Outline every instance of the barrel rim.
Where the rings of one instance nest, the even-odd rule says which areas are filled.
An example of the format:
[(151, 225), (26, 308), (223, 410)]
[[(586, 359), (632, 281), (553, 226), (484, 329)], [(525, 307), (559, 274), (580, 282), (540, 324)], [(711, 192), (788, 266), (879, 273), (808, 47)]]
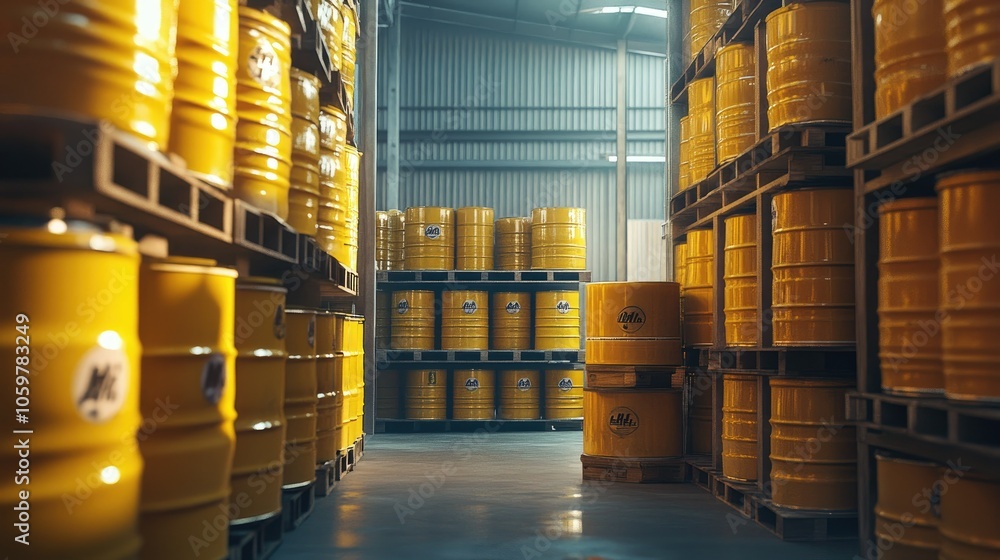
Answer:
[(158, 272), (165, 272), (188, 273), (236, 279), (238, 278), (238, 271), (234, 268), (219, 266), (215, 260), (183, 257), (154, 258), (144, 257), (142, 264), (142, 269)]
[(1000, 169), (984, 168), (971, 168), (951, 171), (939, 174), (936, 178), (936, 190), (939, 192), (947, 189), (956, 188), (974, 182), (983, 180), (1000, 181)]
[(845, 388), (852, 388), (856, 386), (856, 382), (852, 379), (848, 378), (818, 377), (804, 377), (786, 378), (772, 377), (770, 380), (770, 387), (794, 387), (798, 388), (803, 387)]
[(915, 466), (944, 468), (944, 465), (931, 461), (907, 456), (894, 452), (883, 450), (878, 450), (875, 454), (876, 460), (883, 461), (892, 461), (892, 462), (908, 464)]
[(816, 1), (814, 2), (794, 2), (773, 11), (765, 18), (765, 25), (772, 20), (772, 19), (781, 15), (795, 11), (806, 9), (806, 4), (814, 6), (832, 7), (835, 6), (844, 6), (849, 9), (850, 5), (845, 2), (831, 1)]
[(916, 197), (894, 200), (881, 204), (878, 208), (878, 215), (883, 215), (894, 212), (899, 212), (908, 210), (929, 209), (937, 209), (938, 205), (938, 201), (937, 197)]
[(290, 45), (291, 28), (289, 24), (281, 19), (265, 11), (250, 7), (241, 5), (238, 9), (238, 17), (239, 21), (250, 20), (262, 24), (277, 28), (284, 34), (289, 35), (289, 38), (284, 41)]

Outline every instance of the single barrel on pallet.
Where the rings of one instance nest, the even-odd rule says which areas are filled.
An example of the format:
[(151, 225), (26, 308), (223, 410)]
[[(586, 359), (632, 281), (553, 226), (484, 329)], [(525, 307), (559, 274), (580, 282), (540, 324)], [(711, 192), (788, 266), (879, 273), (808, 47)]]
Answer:
[(689, 157), (689, 179), (691, 184), (697, 183), (707, 178), (716, 167), (717, 159), (716, 149), (717, 145), (717, 132), (716, 121), (715, 78), (710, 77), (692, 81), (688, 86), (689, 104), (689, 125), (690, 137), (688, 149)]
[(924, 0), (920, 2), (909, 2), (905, 0), (876, 0), (873, 6), (875, 45), (875, 115), (878, 120), (942, 85), (947, 78), (948, 62), (946, 50), (945, 28), (942, 24), (943, 0)]
[(531, 269), (547, 269), (580, 270), (586, 269), (586, 210), (582, 208), (537, 208), (532, 210), (531, 223)]
[(410, 207), (405, 211), (404, 269), (409, 270), (453, 270), (455, 266), (455, 218), (453, 209), (437, 207)]
[[(216, 527), (215, 519), (222, 514), (230, 496), (230, 482), (235, 443), (234, 429), (236, 384), (233, 376), (236, 354), (234, 342), (236, 270), (215, 266), (215, 261), (173, 258), (164, 260), (150, 259), (144, 262), (139, 273), (139, 334), (143, 347), (140, 407), (144, 418), (166, 417), (149, 436), (138, 441), (144, 463), (140, 525), (143, 538), (143, 558), (163, 560), (189, 557), (192, 552), (189, 536), (202, 534), (205, 522)], [(219, 559), (227, 557), (227, 526), (222, 527), (219, 538), (198, 551), (207, 558)], [(177, 410), (166, 411), (162, 399), (170, 397)]]
[(456, 210), (456, 270), (494, 270), (494, 212), (492, 208), (482, 207), (464, 207)]
[(292, 163), (290, 181), (288, 224), (299, 232), (310, 237), (316, 237), (319, 205), (320, 185), (320, 154), (321, 150), (319, 122), (320, 106), (319, 97), (320, 79), (301, 70), (293, 68), (291, 72), (292, 96)]
[(940, 489), (944, 483), (944, 469), (934, 463), (901, 457), (880, 451), (876, 454), (877, 468), (877, 501), (874, 512), (876, 518), (875, 533), (879, 540), (889, 544), (880, 557), (884, 560), (938, 560), (941, 543), (939, 528)]
[(441, 348), (445, 350), (489, 350), (489, 293), (484, 291), (452, 290), (442, 291)]
[(758, 249), (757, 230), (758, 226), (756, 215), (741, 215), (725, 219), (726, 237), (724, 260), (724, 306), (726, 337), (727, 346), (756, 347), (759, 342), (757, 305), (758, 291)]
[(522, 419), (531, 420), (540, 418), (541, 389), (540, 376), (540, 371), (510, 370), (497, 372), (499, 390), (498, 409), (498, 418), (506, 420), (511, 419)]
[(852, 189), (826, 188), (784, 192), (774, 197), (772, 204), (773, 226), (773, 256), (772, 261), (773, 283), (773, 336), (775, 346), (846, 346), (855, 344), (855, 277), (853, 238), (845, 234), (845, 228), (854, 229), (854, 194)]
[(495, 265), (497, 270), (526, 270), (531, 269), (531, 225), (530, 218), (514, 217), (496, 219), (495, 228)]
[(495, 372), (491, 370), (470, 369), (466, 370), (455, 370), (453, 374), (453, 385), (452, 418), (458, 420), (486, 420), (495, 418)]
[(492, 336), (491, 348), (498, 350), (513, 350), (530, 349), (532, 344), (532, 334), (531, 325), (532, 317), (531, 294), (527, 292), (497, 292), (492, 295), (492, 308), (490, 313)]
[(683, 363), (681, 342), (679, 284), (670, 282), (609, 282), (586, 284), (586, 303), (589, 315), (586, 325), (586, 351), (587, 363), (593, 365), (626, 365), (659, 366), (679, 365)]
[(534, 348), (541, 350), (578, 350), (580, 346), (580, 297), (578, 291), (550, 291), (536, 293)]
[(236, 371), (235, 421), (236, 439), (232, 471), (230, 503), (238, 512), (231, 521), (245, 523), (267, 518), (281, 512), (281, 483), (285, 434), (284, 403), (286, 355), (285, 338), (286, 334), (285, 305), (287, 291), (278, 280), (250, 277), (237, 282), (235, 315)]
[(694, 230), (687, 233), (687, 264), (685, 268), (684, 309), (684, 321), (683, 330), (685, 346), (705, 346), (712, 345), (714, 340), (714, 324), (713, 319), (714, 301), (714, 234), (712, 230)]
[(746, 481), (756, 481), (758, 477), (758, 423), (757, 419), (758, 409), (758, 375), (725, 374), (723, 378), (722, 435), (722, 471), (724, 476), (731, 479)]
[(583, 404), (584, 370), (548, 370), (544, 372), (545, 386), (545, 405), (544, 418), (549, 419), (574, 419), (583, 417)]
[(940, 202), (941, 310), (948, 318), (941, 324), (944, 370), (944, 388), (948, 398), (972, 401), (1000, 401), (1000, 356), (997, 352), (995, 335), (1000, 329), (1000, 282), (993, 279), (996, 254), (1000, 254), (1000, 222), (993, 211), (1000, 200), (1000, 171), (973, 171), (954, 172), (939, 179), (937, 187)]
[(888, 393), (916, 396), (944, 393), (944, 381), (940, 329), (936, 317), (939, 305), (940, 275), (938, 203), (936, 198), (923, 197), (892, 201), (879, 207), (880, 246), (878, 291), (879, 349), (883, 390)]
[(406, 372), (405, 401), (405, 418), (421, 420), (447, 420), (447, 393), (448, 389), (447, 374), (446, 370), (412, 370)]
[(756, 92), (755, 49), (752, 43), (733, 43), (719, 50), (716, 55), (716, 118), (718, 133), (718, 163), (722, 164), (734, 159), (752, 146), (757, 139), (756, 118)]
[(284, 410), (286, 421), (285, 463), (283, 477), (283, 487), (293, 489), (310, 484), (315, 480), (317, 407), (316, 311), (302, 309), (288, 309), (287, 314), (287, 333), (286, 344), (287, 354)]
[[(44, 446), (46, 460), (30, 473), (30, 556), (42, 558), (87, 558), (120, 560), (135, 558), (141, 543), (138, 531), (142, 463), (135, 434), (145, 435), (150, 429), (140, 424), (139, 260), (137, 245), (131, 238), (80, 222), (66, 222), (60, 232), (59, 221), (0, 218), (0, 260), (18, 273), (0, 275), (0, 309), (8, 335), (0, 341), (0, 354), (13, 371), (1, 391), (5, 403), (18, 404), (14, 383), (23, 384), (30, 369), (31, 410), (46, 427), (31, 437), (34, 452)], [(0, 479), (0, 508), (14, 513), (20, 501), (13, 471)], [(88, 319), (75, 326), (71, 337), (67, 332), (67, 312), (89, 299), (99, 298), (107, 304), (88, 307)], [(0, 532), (8, 550), (20, 545), (14, 539), (23, 534), (10, 513)], [(14, 443), (0, 447), (0, 463), (14, 467), (19, 459)], [(7, 432), (22, 429), (15, 421), (14, 410), (9, 409), (3, 425)], [(170, 410), (155, 410), (156, 402), (144, 409), (162, 419)], [(22, 357), (28, 347), (29, 337), (35, 342), (27, 357)]]
[(947, 493), (941, 491), (940, 508), (941, 560), (988, 560), (1000, 557), (1000, 536), (997, 532), (996, 520), (1000, 518), (1000, 481), (988, 478), (973, 472), (964, 474), (959, 482), (948, 486)]
[(435, 346), (435, 296), (433, 291), (421, 290), (406, 290), (392, 292), (391, 349), (424, 350), (433, 350)]

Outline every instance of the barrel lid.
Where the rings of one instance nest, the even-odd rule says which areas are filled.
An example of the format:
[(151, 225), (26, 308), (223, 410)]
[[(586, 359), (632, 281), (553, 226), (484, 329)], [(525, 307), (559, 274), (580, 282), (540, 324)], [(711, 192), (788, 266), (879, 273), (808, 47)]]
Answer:
[(277, 17), (267, 12), (245, 6), (240, 6), (238, 13), (240, 20), (247, 20), (268, 26), (278, 28), (283, 35), (290, 36), (285, 41), (290, 42), (291, 28), (288, 23)]
[(875, 454), (877, 460), (884, 461), (889, 461), (897, 463), (902, 463), (925, 467), (940, 467), (941, 465), (932, 461), (929, 461), (908, 456), (895, 452), (880, 450)]
[(234, 268), (218, 266), (217, 260), (190, 257), (174, 256), (163, 258), (145, 257), (143, 259), (142, 267), (159, 272), (168, 272), (187, 273), (237, 278), (238, 274)]
[(138, 243), (127, 236), (116, 232), (112, 232), (98, 224), (81, 220), (68, 220), (17, 216), (19, 217), (0, 217), (0, 233), (4, 234), (3, 240), (4, 244), (60, 249), (75, 249), (108, 253), (117, 253), (130, 256), (138, 255)]
[(292, 67), (290, 70), (290, 77), (294, 80), (313, 82), (318, 89), (320, 87), (321, 83), (320, 79), (316, 76), (306, 71), (302, 70), (298, 68)]
[(777, 386), (784, 387), (824, 387), (828, 388), (832, 387), (837, 388), (843, 387), (848, 388), (855, 386), (855, 380), (846, 378), (786, 378), (772, 377), (769, 384), (773, 387)]
[(909, 198), (896, 200), (885, 203), (879, 206), (878, 211), (879, 215), (883, 215), (889, 213), (909, 210), (928, 209), (933, 210), (937, 208), (938, 202), (936, 197), (919, 197), (917, 198)]
[(937, 184), (936, 189), (940, 191), (950, 188), (954, 188), (972, 182), (1000, 182), (1000, 170), (996, 169), (981, 168), (951, 171), (937, 175)]

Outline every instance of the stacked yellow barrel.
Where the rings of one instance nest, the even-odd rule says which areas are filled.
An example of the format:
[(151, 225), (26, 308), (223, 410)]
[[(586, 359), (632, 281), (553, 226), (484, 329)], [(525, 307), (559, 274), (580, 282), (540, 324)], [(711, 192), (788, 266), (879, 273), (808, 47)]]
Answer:
[(337, 393), (339, 389), (336, 385), (336, 377), (337, 357), (336, 353), (337, 322), (333, 312), (318, 312), (316, 318), (316, 369), (317, 375), (316, 456), (317, 464), (322, 464), (335, 460), (338, 449), (336, 443), (337, 408), (336, 403)]
[(344, 20), (342, 12), (342, 0), (311, 0), (310, 4), (316, 7), (316, 18), (322, 29), (324, 41), (330, 55), (332, 65), (335, 70), (340, 71), (342, 67), (342, 49), (344, 30)]
[(683, 336), (685, 346), (711, 346), (714, 342), (714, 323), (713, 319), (714, 301), (714, 235), (712, 230), (694, 230), (687, 233), (687, 254), (685, 271)]
[(557, 269), (586, 270), (586, 211), (581, 208), (537, 208), (532, 211), (531, 224), (531, 248), (532, 254), (531, 269)]
[(495, 224), (495, 264), (497, 270), (527, 270), (531, 268), (531, 223), (529, 218), (510, 217), (498, 219)]
[(287, 333), (286, 344), (287, 354), (284, 396), (284, 413), (287, 425), (285, 444), (283, 487), (291, 489), (306, 486), (315, 480), (317, 428), (317, 402), (316, 311), (304, 309), (288, 309), (287, 314)]
[(409, 270), (453, 270), (455, 265), (455, 218), (453, 209), (438, 207), (410, 207), (405, 211), (404, 250), (404, 269)]
[(735, 0), (690, 0), (690, 37), (691, 57), (695, 57), (712, 37), (725, 23), (734, 9)]
[(542, 387), (540, 381), (540, 372), (531, 370), (508, 370), (497, 373), (499, 395), (497, 406), (497, 415), (500, 419), (511, 420), (530, 420), (540, 418), (541, 414), (540, 408)]
[(465, 350), (469, 349), (484, 350), (489, 349), (489, 294), (483, 291), (447, 290), (442, 293), (441, 316), (441, 348), (445, 350)]
[(753, 44), (733, 43), (719, 50), (716, 56), (716, 118), (718, 134), (718, 163), (722, 164), (734, 159), (753, 145), (757, 137), (756, 122), (756, 90), (755, 48)]
[(498, 350), (513, 350), (530, 349), (532, 345), (532, 313), (531, 294), (524, 292), (497, 292), (492, 295), (492, 306), (490, 315), (492, 334), (491, 348)]
[(739, 346), (756, 347), (759, 341), (757, 321), (758, 289), (757, 283), (758, 265), (757, 220), (755, 215), (741, 215), (729, 218), (725, 221), (726, 229), (726, 239), (724, 259), (724, 279), (725, 283), (724, 304), (726, 339), (727, 346)]
[(448, 389), (447, 372), (443, 370), (413, 370), (406, 372), (405, 401), (405, 418), (410, 419), (433, 420), (442, 420), (447, 419), (447, 395)]
[[(876, 83), (875, 104), (876, 118), (882, 118), (943, 84), (948, 72), (948, 58), (946, 52), (945, 26), (941, 25), (944, 0), (927, 0), (916, 3), (906, 3), (901, 0), (876, 0), (873, 7), (875, 39), (875, 79)], [(899, 14), (907, 14), (904, 21)]]
[(320, 82), (318, 78), (298, 69), (291, 70), (292, 95), (292, 162), (290, 186), (288, 223), (299, 232), (311, 236), (316, 236), (319, 204), (320, 168), (320, 136), (319, 123), (320, 107), (319, 96)]
[(691, 185), (697, 183), (708, 177), (716, 167), (716, 112), (715, 99), (716, 87), (714, 78), (704, 78), (691, 82), (688, 87), (689, 105), (689, 127), (690, 131), (688, 151), (689, 157), (689, 181)]
[(454, 370), (453, 375), (453, 391), (452, 418), (458, 420), (486, 420), (495, 418), (495, 393), (496, 373), (491, 370), (470, 369), (468, 370)]
[(456, 270), (494, 270), (494, 213), (492, 208), (480, 207), (467, 207), (456, 210)]
[(290, 181), (292, 162), (292, 127), (290, 74), (291, 62), (290, 28), (285, 22), (265, 12), (246, 7), (239, 7), (239, 63), (237, 77), (237, 116), (234, 187), (236, 196), (260, 209), (274, 214), (283, 219), (288, 218)]
[(541, 350), (556, 350), (579, 349), (581, 336), (580, 293), (575, 291), (547, 291), (536, 293), (535, 316), (534, 348)]
[(685, 190), (691, 185), (691, 116), (686, 116), (679, 119), (679, 149), (678, 172), (678, 192)]
[(586, 290), (589, 318), (586, 324), (586, 353), (588, 365), (606, 366), (610, 365), (645, 366), (679, 365), (683, 363), (681, 338), (679, 284), (663, 282), (611, 282), (587, 284)]
[(340, 75), (348, 100), (353, 99), (355, 90), (356, 48), (357, 34), (359, 30), (357, 8), (354, 0), (344, 0), (341, 5), (341, 12), (343, 24), (343, 32), (341, 46), (341, 60)]
[(993, 62), (1000, 54), (1000, 40), (995, 32), (1000, 22), (1000, 10), (996, 4), (987, 0), (944, 0), (943, 8), (948, 66), (948, 73), (950, 77), (958, 76), (979, 65)]
[(402, 270), (404, 263), (403, 257), (404, 253), (404, 214), (398, 210), (383, 211), (376, 212), (376, 263), (378, 270)]
[(338, 449), (343, 450), (354, 445), (363, 434), (365, 388), (364, 369), (364, 317), (350, 315), (338, 315), (338, 340), (337, 349), (342, 357), (342, 374), (340, 378), (341, 384), (338, 389), (344, 396), (341, 412), (341, 434)]
[(421, 350), (435, 350), (435, 321), (436, 313), (434, 292), (425, 290), (393, 291), (391, 303), (391, 348), (396, 349)]
[(722, 471), (724, 476), (731, 479), (745, 481), (755, 481), (758, 477), (758, 423), (757, 419), (758, 409), (758, 375), (727, 374), (723, 376), (722, 435)]

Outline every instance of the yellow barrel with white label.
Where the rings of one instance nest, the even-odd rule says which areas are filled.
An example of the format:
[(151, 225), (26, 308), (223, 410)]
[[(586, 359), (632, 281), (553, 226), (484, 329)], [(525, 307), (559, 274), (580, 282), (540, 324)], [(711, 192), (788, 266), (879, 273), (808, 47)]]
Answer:
[(299, 232), (311, 236), (315, 236), (318, 216), (320, 185), (320, 141), (319, 118), (320, 107), (319, 96), (320, 82), (319, 78), (301, 70), (292, 68), (290, 76), (292, 91), (292, 164), (290, 180), (288, 223)]
[(201, 535), (205, 523), (217, 527), (221, 536), (198, 551), (203, 558), (227, 558), (228, 505), (235, 444), (235, 326), (236, 270), (216, 267), (214, 261), (175, 258), (163, 260), (148, 259), (141, 265), (139, 277), (139, 335), (143, 346), (140, 406), (144, 418), (156, 420), (158, 414), (164, 418), (147, 437), (138, 439), (144, 465), (141, 499), (140, 529), (143, 540), (142, 558), (171, 560), (192, 557), (189, 535)]
[(1000, 536), (997, 532), (996, 520), (1000, 517), (1000, 481), (985, 478), (974, 473), (965, 473), (960, 481), (947, 487), (947, 493), (942, 492), (940, 500), (940, 531), (941, 539), (940, 560), (990, 560), (1000, 557)]
[(601, 389), (585, 388), (584, 393), (584, 435), (583, 454), (590, 456), (625, 458), (658, 458), (682, 456), (682, 391), (672, 389)]
[(548, 291), (536, 293), (534, 347), (539, 350), (578, 350), (580, 346), (581, 331), (580, 322), (580, 294), (576, 291)]
[[(149, 434), (154, 426), (140, 424), (140, 347), (138, 335), (139, 259), (135, 242), (122, 235), (104, 232), (94, 226), (59, 220), (31, 222), (22, 218), (13, 223), (0, 218), (0, 260), (10, 269), (0, 276), (0, 324), (6, 334), (0, 341), (0, 355), (10, 371), (0, 389), (6, 411), (2, 425), (8, 442), (0, 448), (0, 462), (10, 471), (0, 479), (0, 503), (7, 520), (0, 531), (8, 551), (22, 546), (32, 558), (133, 559), (140, 548), (138, 521), (142, 464), (135, 435)], [(30, 476), (15, 475), (23, 448), (30, 447)], [(177, 412), (172, 408), (157, 411), (157, 418)], [(27, 415), (27, 424), (17, 422), (17, 411)], [(30, 542), (29, 547), (14, 541), (18, 536)], [(20, 435), (13, 431), (29, 429), (36, 433)], [(30, 394), (17, 394), (21, 387), (30, 387)], [(23, 505), (19, 492), (31, 494)]]
[(322, 147), (334, 152), (339, 158), (347, 145), (347, 132), (348, 126), (347, 121), (348, 117), (346, 112), (340, 107), (333, 105), (322, 105), (319, 117), (319, 125), (321, 133), (322, 143)]
[(906, 395), (939, 394), (944, 392), (944, 381), (940, 327), (936, 318), (939, 304), (940, 274), (938, 200), (932, 197), (895, 200), (879, 207), (880, 246), (878, 291), (879, 341), (882, 387), (885, 392)]
[(855, 344), (855, 289), (854, 246), (852, 237), (845, 234), (845, 228), (852, 229), (854, 222), (854, 194), (852, 189), (830, 188), (792, 191), (776, 195), (772, 201), (773, 229), (772, 287), (774, 345), (779, 346), (826, 346)]
[(757, 231), (758, 225), (756, 215), (751, 214), (731, 217), (725, 220), (726, 236), (724, 259), (724, 306), (726, 337), (727, 346), (757, 347), (759, 341), (757, 320), (758, 292), (758, 236)]
[(678, 165), (678, 192), (685, 190), (691, 185), (691, 163), (690, 159), (691, 127), (691, 120), (690, 116), (686, 116), (679, 119), (679, 142)]
[(324, 41), (327, 47), (330, 56), (333, 69), (340, 71), (342, 63), (343, 19), (341, 12), (342, 0), (313, 0), (317, 5), (317, 20), (322, 28)]
[(286, 290), (277, 279), (247, 278), (237, 282), (235, 317), (236, 374), (235, 421), (236, 440), (230, 487), (231, 523), (251, 522), (278, 514), (281, 510), (282, 462), (285, 436), (284, 403), (285, 380)]
[(496, 219), (495, 228), (495, 265), (497, 270), (527, 270), (531, 268), (531, 225), (530, 218), (512, 217)]
[(691, 57), (696, 57), (709, 41), (728, 19), (734, 8), (735, 0), (691, 0), (690, 7), (689, 21), (691, 26), (690, 37)]
[(422, 350), (435, 350), (435, 295), (433, 291), (421, 290), (406, 290), (392, 292), (391, 349)]
[(258, 208), (284, 219), (288, 217), (289, 206), (288, 199), (292, 163), (291, 60), (290, 28), (285, 22), (263, 11), (241, 6), (239, 10), (239, 62), (237, 78), (237, 133), (235, 157), (235, 195)]
[(287, 352), (284, 408), (286, 421), (285, 465), (283, 476), (283, 488), (295, 488), (309, 484), (315, 481), (317, 406), (316, 311), (302, 309), (287, 309)]
[[(889, 545), (880, 556), (883, 560), (938, 560), (941, 546), (939, 510), (943, 501), (941, 490), (945, 473), (941, 466), (930, 462), (899, 457), (884, 452), (876, 453), (877, 469), (877, 501), (874, 511), (876, 517), (875, 532), (878, 540)], [(919, 502), (922, 507), (915, 507)]]
[(607, 282), (586, 284), (586, 305), (589, 315), (586, 325), (586, 358), (588, 364), (603, 365), (681, 365), (683, 361), (681, 339), (679, 284), (670, 282)]
[(318, 312), (316, 316), (316, 380), (317, 384), (316, 447), (316, 460), (318, 465), (335, 460), (337, 449), (335, 442), (335, 432), (338, 419), (335, 418), (336, 404), (335, 370), (336, 366), (335, 341), (337, 334), (335, 316), (329, 312)]
[(583, 418), (583, 410), (584, 370), (548, 370), (544, 372), (545, 384), (545, 402), (544, 419), (560, 419)]
[(393, 370), (380, 370), (377, 375), (376, 387), (376, 412), (377, 418), (384, 419), (394, 419), (401, 418), (401, 391), (402, 387), (401, 380), (401, 372)]
[(526, 292), (497, 292), (492, 295), (492, 307), (490, 315), (492, 330), (492, 338), (491, 349), (500, 350), (515, 350), (530, 349), (532, 345), (532, 336), (531, 325), (532, 317), (531, 294)]
[(413, 370), (406, 373), (405, 400), (405, 417), (409, 419), (430, 420), (445, 420), (447, 416), (447, 372), (443, 370)]
[(771, 12), (766, 19), (766, 43), (768, 66), (766, 77), (768, 110), (767, 114), (771, 131), (789, 124), (817, 122), (850, 122), (852, 118), (852, 86), (850, 6), (847, 2), (795, 2)]
[(484, 350), (489, 349), (489, 293), (484, 291), (446, 290), (442, 292), (441, 348), (445, 350)]
[(1000, 25), (1000, 6), (990, 0), (943, 0), (944, 27), (946, 38), (946, 49), (948, 60), (948, 75), (954, 78), (979, 65), (992, 62), (1000, 53), (1000, 39), (995, 31)]
[(491, 370), (471, 369), (467, 370), (455, 370), (453, 374), (453, 395), (452, 418), (458, 420), (486, 420), (495, 418), (495, 373)]
[(540, 371), (508, 370), (498, 373), (499, 394), (498, 415), (499, 419), (524, 419), (529, 420), (541, 418), (540, 401), (541, 394)]
[(790, 508), (818, 510), (854, 510), (857, 506), (857, 444), (855, 427), (846, 421), (845, 406), (846, 393), (854, 388), (854, 379), (836, 380), (779, 378), (771, 378), (771, 464), (772, 501), (777, 505)]
[(8, 85), (0, 95), (0, 109), (6, 111), (32, 109), (45, 113), (62, 112), (110, 122), (114, 127), (135, 135), (155, 149), (166, 149), (168, 145), (171, 103), (174, 93), (177, 0), (107, 0), (99, 2), (66, 1), (8, 0), (0, 4), (0, 31), (9, 44), (0, 54), (0, 73)]
[(947, 78), (948, 62), (946, 51), (945, 27), (942, 23), (943, 0), (923, 0), (919, 2), (909, 2), (905, 0), (876, 0), (873, 5), (875, 49), (875, 113), (878, 120), (942, 85)]
[(553, 269), (582, 270), (586, 269), (586, 211), (582, 208), (537, 208), (532, 210), (531, 223), (531, 248), (532, 254), (531, 269)]
[(1000, 332), (1000, 284), (994, 276), (997, 272), (995, 255), (1000, 255), (1000, 222), (991, 210), (1000, 202), (1000, 170), (970, 170), (955, 173), (939, 178), (937, 188), (939, 194), (941, 307), (949, 318), (941, 323), (945, 393), (949, 399), (1000, 401), (1000, 357), (997, 353), (995, 332)]
[(181, 0), (178, 9), (176, 49), (177, 71), (171, 116), (169, 150), (185, 160), (188, 170), (213, 185), (228, 190), (232, 182), (233, 151), (236, 138), (236, 80), (239, 28), (237, 12), (238, 6), (237, 0)]
[(716, 169), (717, 153), (716, 101), (715, 96), (716, 85), (715, 78), (710, 77), (692, 81), (688, 87), (690, 140), (689, 141), (689, 179), (691, 184), (697, 183), (707, 178)]
[(456, 210), (456, 270), (494, 270), (494, 212), (492, 208), (482, 207), (464, 207)]
[(404, 243), (405, 247), (404, 266), (406, 270), (452, 270), (455, 266), (455, 218), (453, 209), (437, 207), (412, 207), (405, 210), (405, 224)]
[(753, 43), (733, 43), (717, 51), (716, 57), (716, 118), (718, 134), (718, 161), (720, 165), (734, 159), (753, 145), (757, 139), (756, 116), (756, 90), (755, 51)]
[(752, 375), (725, 374), (723, 378), (722, 435), (722, 472), (725, 477), (738, 480), (755, 481), (758, 477), (758, 424), (757, 420), (758, 408), (758, 376)]
[(687, 264), (685, 268), (686, 282), (684, 293), (684, 345), (689, 346), (708, 346), (713, 344), (714, 338), (713, 312), (714, 308), (714, 234), (712, 230), (694, 230), (687, 233)]

